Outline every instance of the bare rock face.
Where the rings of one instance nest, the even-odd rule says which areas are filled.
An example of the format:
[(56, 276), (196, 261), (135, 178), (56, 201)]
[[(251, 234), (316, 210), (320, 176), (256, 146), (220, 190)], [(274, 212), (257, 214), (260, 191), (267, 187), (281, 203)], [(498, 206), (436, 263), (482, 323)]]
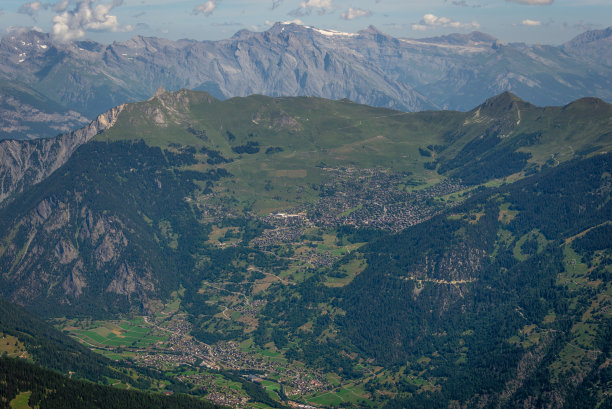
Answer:
[(155, 288), (152, 282), (141, 277), (127, 264), (123, 262), (114, 275), (114, 280), (109, 285), (106, 290), (108, 292), (115, 293), (121, 295), (129, 296), (135, 293), (143, 291), (149, 292), (153, 292)]
[[(15, 240), (0, 251), (0, 262), (5, 266), (2, 278), (12, 286), (10, 297), (13, 301), (22, 305), (31, 305), (42, 299), (50, 297), (61, 305), (73, 305), (85, 297), (99, 297), (103, 292), (115, 294), (137, 302), (152, 299), (156, 288), (151, 272), (152, 266), (140, 264), (136, 267), (125, 261), (129, 242), (126, 236), (128, 229), (117, 217), (98, 213), (69, 198), (58, 199), (48, 198), (41, 201), (12, 225)], [(75, 236), (74, 231), (80, 232)]]
[(4, 201), (13, 194), (23, 191), (27, 187), (37, 184), (63, 165), (77, 148), (88, 141), (99, 133), (113, 126), (125, 105), (120, 105), (100, 115), (86, 127), (54, 138), (30, 141), (12, 140), (6, 140), (0, 141), (0, 202)]
[[(416, 111), (439, 108), (468, 110), (487, 98), (507, 90), (538, 105), (562, 105), (586, 95), (612, 99), (612, 68), (610, 57), (611, 29), (588, 32), (560, 47), (522, 44), (506, 44), (488, 35), (477, 32), (422, 39), (394, 38), (372, 27), (353, 33), (345, 33), (292, 24), (278, 23), (265, 32), (240, 31), (230, 38), (218, 41), (171, 40), (138, 36), (130, 40), (106, 45), (90, 42), (56, 43), (48, 34), (32, 31), (6, 34), (0, 44), (0, 75), (12, 81), (17, 81), (32, 89), (45, 89), (45, 98), (89, 117), (121, 103), (147, 99), (153, 94), (164, 99), (164, 89), (175, 90), (182, 88), (205, 91), (218, 98), (261, 94), (271, 96), (314, 96), (332, 99), (347, 98), (356, 102), (408, 111)], [(159, 126), (168, 122), (161, 111), (153, 119)], [(8, 118), (5, 127), (20, 126), (18, 122), (11, 122)], [(99, 77), (107, 78), (107, 82), (100, 84)]]
[(62, 284), (62, 288), (64, 289), (66, 294), (71, 296), (77, 298), (83, 293), (83, 289), (87, 286), (83, 271), (84, 267), (83, 263), (80, 259), (74, 266), (71, 272), (65, 279)]
[(176, 92), (168, 92), (161, 86), (153, 96), (148, 100), (149, 104), (146, 104), (143, 108), (144, 114), (154, 122), (157, 126), (166, 127), (171, 123), (179, 124), (184, 121), (191, 105), (198, 103), (210, 103), (215, 99), (207, 93), (196, 93), (183, 89)]
[(58, 260), (62, 264), (68, 264), (75, 260), (78, 256), (78, 251), (71, 243), (64, 240), (58, 242), (55, 248), (55, 254)]
[[(0, 231), (2, 235), (0, 246), (0, 292), (2, 296), (41, 314), (63, 313), (67, 310), (97, 314), (112, 312), (142, 311), (160, 300), (176, 284), (177, 276), (171, 273), (173, 252), (158, 231), (157, 224), (133, 215), (142, 213), (158, 218), (162, 209), (168, 209), (168, 198), (156, 178), (181, 187), (177, 190), (183, 192), (192, 184), (165, 168), (168, 164), (160, 149), (143, 144), (93, 142), (85, 143), (101, 130), (113, 125), (123, 107), (119, 107), (80, 132), (65, 135), (66, 141), (39, 141), (41, 145), (68, 143), (63, 152), (76, 149), (78, 142), (82, 144), (58, 171), (48, 176), (45, 182), (32, 186), (16, 200), (6, 200), (0, 211)], [(50, 166), (60, 166), (60, 156), (53, 161), (49, 160), (46, 168), (27, 162), (40, 178), (51, 171)], [(16, 170), (3, 163), (5, 176)], [(181, 103), (166, 95), (166, 104)], [(170, 208), (184, 209), (185, 205), (181, 202), (176, 206), (170, 203)], [(117, 174), (126, 185), (113, 183)], [(147, 167), (137, 168), (142, 161), (147, 161)], [(30, 171), (17, 169), (27, 176)], [(11, 141), (2, 146), (15, 146)], [(28, 185), (23, 180), (20, 188)]]
[(121, 230), (117, 230), (110, 228), (106, 233), (95, 251), (96, 266), (99, 270), (104, 264), (117, 260), (120, 255), (122, 250), (127, 246), (128, 242), (126, 238)]

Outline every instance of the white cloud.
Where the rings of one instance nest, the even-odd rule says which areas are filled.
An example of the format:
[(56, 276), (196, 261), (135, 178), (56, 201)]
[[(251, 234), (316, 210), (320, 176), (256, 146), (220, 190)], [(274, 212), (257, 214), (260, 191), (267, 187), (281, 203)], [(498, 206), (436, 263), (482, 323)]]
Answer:
[(4, 15), (3, 14), (3, 9), (0, 9), (0, 16)]
[(34, 1), (32, 2), (26, 3), (19, 7), (18, 12), (18, 13), (30, 15), (31, 17), (35, 17), (40, 10), (48, 7), (49, 6), (45, 5), (39, 1)]
[(53, 6), (53, 10), (57, 12), (61, 12), (65, 11), (68, 7), (70, 3), (70, 0), (60, 0)]
[(294, 20), (282, 22), (282, 24), (289, 24), (304, 25), (304, 23), (299, 19), (292, 19)]
[(541, 25), (541, 22), (536, 20), (526, 19), (521, 22), (521, 25), (526, 26), (532, 26), (532, 27)]
[(320, 8), (327, 9), (331, 9), (332, 7), (332, 0), (309, 0), (301, 2), (301, 7), (305, 8), (306, 7)]
[(505, 0), (508, 2), (513, 2), (528, 5), (548, 5), (552, 4), (554, 0)]
[(313, 10), (317, 11), (318, 15), (323, 15), (327, 12), (331, 11), (334, 7), (331, 0), (308, 0), (300, 2), (300, 7), (290, 12), (289, 15), (296, 17), (310, 15)]
[(347, 20), (352, 20), (361, 17), (366, 17), (371, 16), (372, 12), (370, 10), (366, 10), (358, 8), (352, 9), (354, 8), (349, 8), (348, 10), (341, 14), (340, 18)]
[(51, 33), (55, 38), (61, 41), (70, 41), (84, 37), (87, 31), (109, 31), (113, 32), (124, 31), (132, 31), (132, 26), (121, 26), (118, 21), (117, 17), (109, 14), (112, 9), (122, 4), (122, 0), (117, 0), (108, 4), (96, 4), (97, 0), (78, 0), (73, 9), (69, 10), (66, 3), (60, 5), (65, 6), (64, 10), (53, 18), (53, 25)]
[(10, 26), (6, 28), (6, 32), (10, 34), (17, 34), (15, 35), (26, 33), (30, 31), (34, 31), (41, 32), (42, 34), (43, 30), (39, 27), (35, 26), (31, 27), (23, 26)]
[(412, 30), (419, 31), (423, 31), (432, 28), (440, 27), (447, 28), (451, 28), (460, 29), (464, 28), (471, 29), (477, 29), (481, 26), (478, 22), (474, 21), (470, 23), (464, 23), (456, 21), (446, 17), (439, 17), (432, 14), (425, 14), (418, 24), (412, 24)]
[(210, 0), (205, 3), (197, 6), (193, 9), (192, 14), (196, 15), (199, 14), (204, 14), (205, 16), (209, 16), (213, 13), (216, 8), (216, 0)]

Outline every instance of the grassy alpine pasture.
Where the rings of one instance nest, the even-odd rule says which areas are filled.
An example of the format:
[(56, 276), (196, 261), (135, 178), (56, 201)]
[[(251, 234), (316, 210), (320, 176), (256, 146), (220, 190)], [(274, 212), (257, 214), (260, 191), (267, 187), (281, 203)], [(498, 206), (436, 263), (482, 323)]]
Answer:
[[(200, 172), (215, 167), (229, 171), (233, 177), (220, 180), (215, 191), (223, 197), (235, 199), (234, 209), (246, 207), (263, 214), (317, 200), (319, 193), (312, 188), (322, 183), (326, 176), (322, 168), (333, 167), (385, 168), (409, 174), (410, 189), (423, 188), (438, 183), (447, 176), (460, 175), (467, 177), (458, 164), (457, 157), (471, 164), (483, 163), (498, 169), (500, 164), (512, 163), (503, 155), (527, 155), (524, 163), (517, 162), (503, 173), (476, 176), (480, 183), (514, 174), (519, 178), (544, 166), (552, 166), (579, 156), (607, 150), (610, 146), (609, 134), (612, 130), (608, 119), (612, 112), (612, 106), (596, 99), (583, 99), (563, 107), (538, 108), (508, 93), (493, 98), (469, 112), (440, 111), (408, 113), (356, 104), (349, 101), (334, 101), (310, 97), (274, 98), (257, 95), (220, 101), (200, 92), (182, 90), (175, 93), (165, 92), (147, 101), (128, 105), (120, 115), (115, 126), (95, 138), (100, 141), (145, 140), (147, 144), (171, 151), (188, 147), (195, 149), (195, 163), (182, 167)], [(205, 151), (215, 151), (226, 160), (210, 162), (211, 156)], [(255, 148), (246, 152), (238, 149), (249, 144)]]
[(25, 346), (17, 337), (0, 332), (0, 356), (5, 354), (10, 357), (15, 357), (28, 358), (29, 355)]
[(9, 407), (12, 409), (27, 409), (31, 408), (28, 403), (32, 392), (28, 391), (20, 393), (9, 403)]
[(91, 346), (100, 348), (107, 347), (145, 347), (166, 341), (168, 337), (145, 325), (142, 318), (138, 318), (127, 321), (111, 322), (93, 322), (89, 328), (83, 329), (70, 329), (71, 334), (80, 341)]

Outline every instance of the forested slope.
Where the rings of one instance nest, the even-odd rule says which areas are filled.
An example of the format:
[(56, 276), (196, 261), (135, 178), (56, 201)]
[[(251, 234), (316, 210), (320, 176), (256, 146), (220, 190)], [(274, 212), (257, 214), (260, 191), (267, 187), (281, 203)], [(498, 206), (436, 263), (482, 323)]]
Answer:
[(52, 371), (38, 367), (30, 363), (16, 359), (1, 357), (0, 362), (0, 407), (8, 409), (13, 407), (10, 403), (19, 396), (19, 401), (25, 401), (29, 407), (34, 407), (42, 409), (88, 409), (92, 408), (107, 409), (123, 409), (127, 408), (136, 409), (140, 408), (145, 409), (205, 409), (222, 408), (217, 405), (191, 397), (182, 395), (172, 396), (164, 396), (160, 394), (149, 394), (133, 390), (122, 390), (85, 381), (71, 379)]
[[(373, 390), (394, 390), (397, 394), (387, 407), (446, 407), (454, 401), (472, 407), (520, 407), (535, 400), (534, 407), (554, 406), (571, 408), (584, 397), (586, 408), (609, 404), (610, 360), (611, 245), (609, 232), (612, 213), (611, 155), (607, 154), (580, 161), (574, 161), (510, 185), (485, 190), (462, 205), (401, 233), (374, 240), (326, 272), (303, 283), (294, 293), (280, 292), (277, 299), (270, 299), (266, 311), (270, 324), (290, 330), (291, 355), (298, 359), (331, 366), (348, 376), (361, 376), (358, 362), (350, 354), (372, 359), (407, 376), (407, 381), (373, 379), (369, 385)], [(325, 286), (326, 277), (344, 269), (356, 257), (363, 257), (368, 266), (342, 289)], [(424, 379), (435, 388), (423, 388), (409, 379)], [(305, 333), (301, 328), (308, 322), (314, 322), (313, 330)], [(363, 240), (358, 231), (352, 233), (355, 240)]]

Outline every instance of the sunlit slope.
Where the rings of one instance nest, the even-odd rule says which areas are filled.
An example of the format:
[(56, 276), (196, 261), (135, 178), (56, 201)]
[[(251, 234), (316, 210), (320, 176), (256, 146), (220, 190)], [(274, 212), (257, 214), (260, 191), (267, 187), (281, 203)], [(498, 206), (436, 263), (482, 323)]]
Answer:
[[(172, 149), (189, 146), (196, 149), (194, 169), (203, 169), (208, 156), (200, 153), (204, 149), (217, 151), (229, 161), (220, 165), (235, 176), (233, 189), (243, 201), (258, 202), (276, 197), (279, 205), (284, 206), (303, 199), (292, 187), (302, 185), (302, 192), (308, 196), (308, 186), (321, 180), (321, 167), (383, 167), (410, 173), (412, 182), (423, 184), (447, 177), (459, 178), (470, 184), (484, 183), (492, 179), (501, 179), (515, 174), (520, 177), (573, 158), (607, 150), (612, 142), (612, 106), (598, 99), (583, 99), (563, 107), (538, 108), (509, 93), (498, 95), (468, 113), (445, 111), (406, 113), (356, 104), (346, 101), (334, 101), (315, 98), (273, 98), (258, 96), (218, 101), (206, 94), (183, 90), (176, 93), (160, 93), (149, 101), (129, 105), (119, 118), (116, 126), (99, 136), (97, 140), (144, 140), (147, 144)], [(283, 191), (266, 193), (265, 185), (278, 187)], [(251, 145), (251, 150), (239, 149)], [(268, 209), (272, 203), (260, 206)]]
[[(15, 198), (0, 211), (2, 278), (3, 294), (13, 301), (53, 314), (68, 310), (111, 314), (122, 311), (150, 311), (209, 257), (199, 253), (210, 244), (208, 234), (226, 219), (261, 217), (279, 211), (307, 212), (305, 206), (320, 203), (323, 198), (345, 193), (340, 186), (331, 190), (324, 186), (334, 168), (356, 176), (355, 170), (392, 172), (392, 184), (383, 189), (371, 184), (370, 202), (390, 188), (405, 194), (449, 179), (463, 186), (464, 195), (451, 200), (462, 200), (478, 185), (508, 183), (577, 157), (597, 155), (610, 148), (611, 106), (596, 99), (584, 99), (564, 107), (538, 108), (505, 92), (467, 113), (439, 111), (435, 112), (405, 113), (351, 103), (313, 98), (273, 98), (257, 96), (219, 101), (202, 92), (182, 91), (171, 93), (161, 90), (150, 100), (125, 106), (115, 125), (79, 148), (62, 167), (44, 181)], [(442, 196), (417, 205), (431, 208), (430, 215), (447, 205), (447, 197)], [(415, 216), (410, 209), (415, 224), (429, 217)], [(325, 206), (318, 213), (326, 216)]]

